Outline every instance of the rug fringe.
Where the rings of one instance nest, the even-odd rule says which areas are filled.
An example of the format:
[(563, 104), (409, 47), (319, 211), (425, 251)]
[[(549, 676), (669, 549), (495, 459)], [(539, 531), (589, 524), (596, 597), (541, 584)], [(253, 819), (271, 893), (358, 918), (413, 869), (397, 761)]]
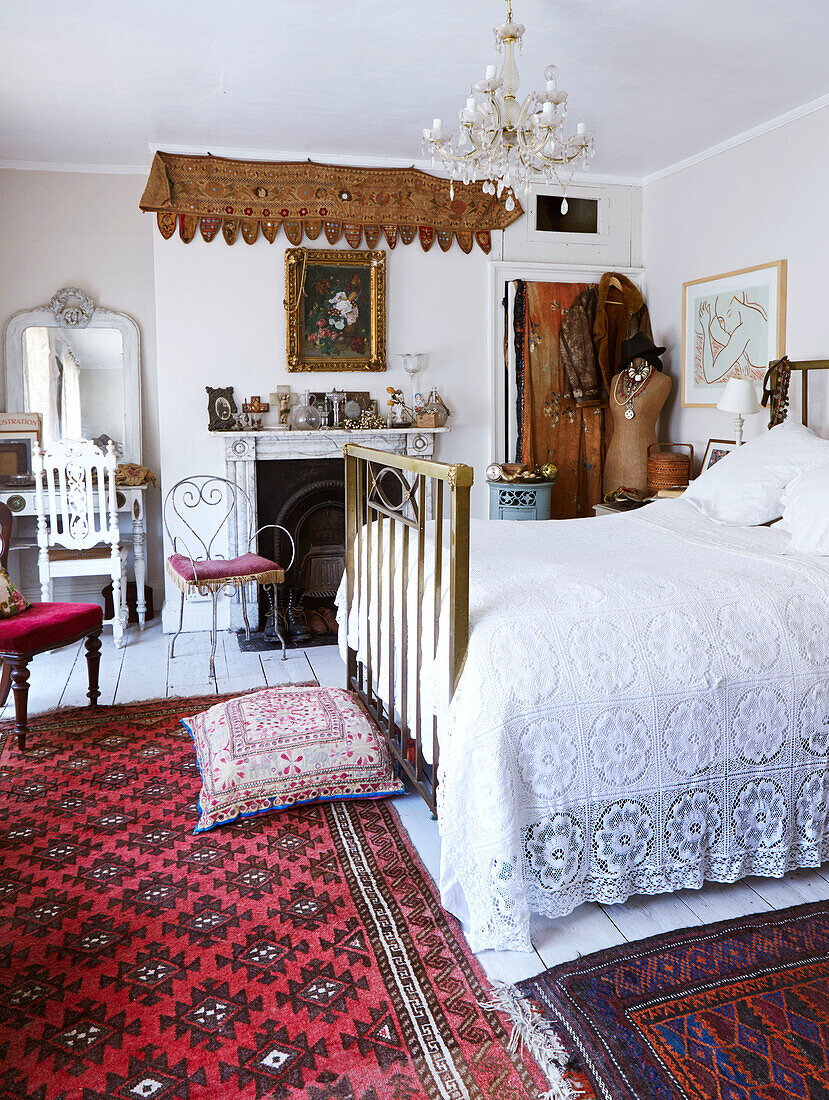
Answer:
[(538, 1100), (576, 1100), (584, 1095), (582, 1089), (568, 1080), (565, 1072), (569, 1056), (554, 1028), (538, 1009), (511, 984), (499, 981), (491, 981), (492, 999), (487, 1002), (478, 1002), (481, 1008), (507, 1014), (513, 1026), (508, 1046), (509, 1053), (518, 1053), (524, 1044), (546, 1075), (550, 1088), (539, 1096)]

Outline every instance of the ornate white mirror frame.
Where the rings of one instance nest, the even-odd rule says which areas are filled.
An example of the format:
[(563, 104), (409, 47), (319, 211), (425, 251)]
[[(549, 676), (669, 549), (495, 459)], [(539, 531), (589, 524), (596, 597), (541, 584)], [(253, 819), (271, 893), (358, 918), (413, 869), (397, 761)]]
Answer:
[(76, 287), (66, 287), (58, 291), (46, 305), (17, 313), (9, 319), (5, 331), (5, 374), (0, 376), (0, 403), (6, 412), (40, 411), (24, 409), (24, 395), (23, 332), (30, 327), (70, 329), (115, 329), (121, 334), (123, 351), (124, 409), (125, 430), (123, 442), (123, 461), (142, 463), (140, 339), (138, 326), (130, 316), (96, 306), (92, 298)]

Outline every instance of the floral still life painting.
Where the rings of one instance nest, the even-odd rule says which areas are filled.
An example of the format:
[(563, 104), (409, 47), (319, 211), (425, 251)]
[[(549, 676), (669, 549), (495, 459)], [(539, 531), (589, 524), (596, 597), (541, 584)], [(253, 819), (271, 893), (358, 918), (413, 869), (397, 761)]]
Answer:
[(682, 404), (693, 407), (713, 407), (720, 397), (729, 378), (748, 378), (761, 382), (771, 361), (784, 354), (785, 337), (786, 261), (779, 262), (685, 283), (683, 290), (683, 373)]
[(374, 251), (309, 250), (298, 248), (286, 251), (286, 293), (288, 369), (292, 371), (309, 370), (385, 370), (385, 253)]

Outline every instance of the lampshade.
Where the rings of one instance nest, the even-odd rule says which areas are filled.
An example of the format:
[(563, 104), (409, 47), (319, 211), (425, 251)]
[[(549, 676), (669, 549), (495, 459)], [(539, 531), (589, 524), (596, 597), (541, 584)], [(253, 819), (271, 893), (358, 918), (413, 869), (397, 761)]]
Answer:
[(751, 379), (730, 377), (720, 399), (717, 403), (717, 408), (724, 411), (744, 416), (760, 412), (761, 408), (758, 402), (755, 384)]

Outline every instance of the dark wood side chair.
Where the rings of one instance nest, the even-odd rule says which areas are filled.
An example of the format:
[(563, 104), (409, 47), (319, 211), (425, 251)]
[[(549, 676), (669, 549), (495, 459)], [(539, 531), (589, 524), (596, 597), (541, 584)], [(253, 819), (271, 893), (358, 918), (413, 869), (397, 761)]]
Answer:
[[(85, 639), (88, 670), (88, 690), (89, 706), (96, 706), (100, 693), (98, 685), (103, 609), (95, 604), (49, 602), (36, 604), (9, 618), (0, 620), (0, 658), (2, 665), (0, 676), (0, 705), (5, 703), (11, 688), (14, 692), (15, 726), (19, 749), (25, 750), (30, 661), (36, 654), (66, 646)], [(0, 564), (7, 570), (13, 516), (7, 505), (0, 501)]]

